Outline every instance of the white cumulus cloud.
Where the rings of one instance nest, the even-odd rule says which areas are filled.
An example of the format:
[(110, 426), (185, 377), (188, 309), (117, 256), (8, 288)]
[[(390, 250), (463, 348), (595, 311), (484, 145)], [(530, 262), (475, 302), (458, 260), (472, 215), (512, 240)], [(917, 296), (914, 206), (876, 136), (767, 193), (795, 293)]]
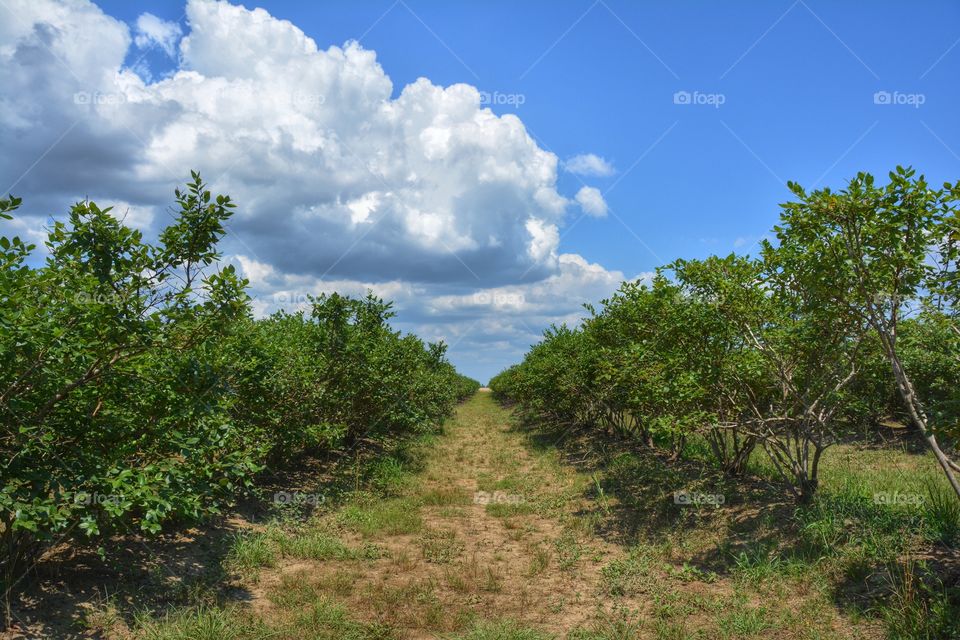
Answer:
[(138, 48), (145, 49), (155, 46), (161, 48), (169, 57), (174, 57), (177, 42), (182, 35), (182, 29), (178, 23), (164, 20), (146, 11), (138, 17), (136, 24), (136, 33), (134, 41)]
[(575, 199), (585, 213), (591, 216), (598, 217), (605, 217), (608, 211), (608, 207), (600, 191), (593, 187), (584, 186), (576, 194)]
[(584, 176), (601, 177), (607, 177), (613, 175), (616, 171), (612, 164), (603, 158), (592, 153), (576, 155), (563, 162), (563, 168), (567, 171), (571, 173)]
[[(603, 216), (607, 207), (599, 191), (586, 186), (572, 198), (558, 190), (558, 157), (538, 146), (515, 114), (497, 115), (482, 105), (479, 89), (466, 83), (440, 87), (424, 77), (397, 90), (373, 52), (352, 41), (323, 48), (291, 22), (274, 18), (268, 12), (211, 0), (186, 1), (186, 29), (144, 12), (133, 30), (86, 0), (8, 0), (0, 6), (0, 132), (6, 150), (0, 157), (0, 179), (25, 201), (15, 223), (19, 230), (38, 229), (50, 215), (91, 194), (146, 231), (164, 224), (173, 189), (196, 169), (238, 204), (223, 247), (250, 277), (259, 312), (301, 302), (305, 294), (339, 289), (357, 294), (370, 290), (396, 301), (411, 329), (467, 344), (518, 345), (551, 321), (577, 316), (580, 303), (601, 288), (609, 295), (622, 275), (559, 250), (560, 228), (575, 202), (590, 215)], [(177, 67), (158, 82), (123, 66), (132, 45), (142, 48), (156, 46), (175, 59)], [(467, 313), (448, 299), (524, 286), (522, 305), (509, 297)], [(603, 159), (589, 154), (568, 160), (565, 169), (599, 176), (614, 169)], [(522, 309), (537, 311), (527, 319), (501, 311)]]

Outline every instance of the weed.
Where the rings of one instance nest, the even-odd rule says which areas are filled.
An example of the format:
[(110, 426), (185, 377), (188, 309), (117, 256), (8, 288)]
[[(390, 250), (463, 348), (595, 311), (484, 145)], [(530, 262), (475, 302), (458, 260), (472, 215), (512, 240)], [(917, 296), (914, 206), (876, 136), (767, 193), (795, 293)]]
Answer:
[(558, 564), (561, 570), (568, 571), (574, 568), (579, 561), (582, 555), (582, 547), (573, 533), (569, 531), (565, 531), (559, 538), (554, 541), (554, 545), (557, 554)]
[(601, 570), (601, 574), (608, 594), (616, 596), (629, 596), (647, 590), (653, 581), (652, 569), (653, 561), (650, 547), (635, 547), (627, 557), (615, 560)]
[(533, 576), (541, 574), (548, 568), (551, 557), (551, 553), (550, 549), (538, 544), (533, 550), (528, 569), (528, 575)]
[(424, 559), (431, 563), (444, 564), (452, 562), (463, 550), (464, 545), (456, 537), (454, 530), (444, 529), (442, 530), (428, 530), (423, 533), (418, 541)]
[(931, 575), (925, 566), (912, 560), (906, 560), (893, 571), (890, 584), (891, 596), (887, 605), (882, 611), (891, 638), (928, 640), (960, 637), (960, 618), (957, 614), (960, 604), (957, 592), (952, 594), (944, 588), (940, 580)]
[(924, 504), (924, 517), (931, 539), (946, 545), (952, 545), (960, 542), (960, 503), (954, 493), (933, 482), (927, 482), (927, 499)]

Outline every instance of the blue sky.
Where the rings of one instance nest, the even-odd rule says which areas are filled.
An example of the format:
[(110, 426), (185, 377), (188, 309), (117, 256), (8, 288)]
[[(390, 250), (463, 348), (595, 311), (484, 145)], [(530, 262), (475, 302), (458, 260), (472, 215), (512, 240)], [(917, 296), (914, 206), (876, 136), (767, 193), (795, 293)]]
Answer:
[[(645, 271), (673, 258), (731, 251), (738, 238), (756, 239), (775, 223), (778, 203), (788, 196), (785, 181), (834, 186), (862, 170), (883, 174), (897, 164), (912, 164), (938, 181), (960, 176), (960, 44), (960, 4), (953, 2), (871, 2), (868, 11), (862, 2), (558, 2), (389, 2), (260, 2), (272, 15), (292, 21), (322, 46), (356, 39), (373, 50), (398, 89), (422, 75), (441, 85), (467, 82), (486, 92), (522, 96), (523, 105), (491, 105), (495, 111), (516, 113), (543, 147), (563, 158), (590, 151), (612, 161), (620, 173), (602, 181), (609, 205), (625, 225), (613, 217), (600, 224), (579, 224), (563, 238), (565, 248), (629, 273)], [(166, 2), (99, 2), (110, 14), (132, 21), (145, 10), (171, 20), (183, 20), (182, 4)], [(726, 100), (720, 108), (674, 105), (675, 91), (722, 93)], [(919, 107), (874, 104), (875, 91), (922, 93), (927, 100)], [(577, 177), (564, 177), (573, 186)]]
[[(777, 221), (778, 204), (790, 196), (784, 182), (794, 180), (805, 186), (838, 186), (861, 169), (883, 175), (896, 164), (912, 164), (935, 182), (960, 178), (960, 125), (956, 117), (960, 97), (960, 5), (955, 2), (827, 2), (814, 0), (747, 2), (442, 2), (402, 1), (302, 3), (265, 0), (244, 6), (265, 8), (274, 18), (290, 21), (322, 49), (354, 40), (371, 52), (392, 84), (392, 99), (422, 76), (441, 88), (463, 82), (496, 99), (486, 103), (497, 115), (515, 113), (538, 148), (559, 159), (555, 190), (569, 200), (585, 185), (600, 189), (608, 214), (588, 216), (573, 205), (556, 221), (560, 254), (574, 254), (616, 276), (635, 277), (675, 258), (746, 250)], [(419, 292), (398, 301), (402, 326), (452, 343), (451, 358), (467, 373), (484, 379), (516, 359), (548, 321), (572, 319), (578, 304), (613, 291), (606, 280), (565, 287), (556, 307), (518, 317), (511, 328), (495, 322), (501, 315), (493, 308), (489, 314), (442, 313), (423, 314), (416, 297), (462, 296), (493, 287), (491, 295), (523, 295), (523, 288), (551, 276), (551, 267), (499, 271), (503, 258), (491, 255), (489, 264), (460, 254), (463, 264), (444, 265), (441, 272), (463, 269), (448, 279), (415, 271), (401, 278)], [(178, 24), (183, 35), (192, 30), (183, 2), (102, 2), (97, 3), (106, 15), (128, 25), (132, 35), (143, 13)], [(189, 67), (182, 54), (169, 55), (161, 46), (129, 47), (123, 61), (149, 83)], [(579, 154), (595, 154), (613, 166), (611, 175), (580, 175), (563, 169), (563, 161)], [(361, 269), (353, 275), (344, 271), (342, 279), (381, 282), (386, 276)], [(364, 259), (407, 264), (411, 259), (392, 250)], [(297, 270), (278, 260), (263, 259), (288, 273)], [(4, 174), (15, 178), (23, 167), (10, 166)], [(271, 249), (258, 250), (264, 256), (284, 245), (281, 237)], [(344, 235), (339, 244), (349, 246), (354, 236)], [(204, 59), (207, 77), (215, 65)]]

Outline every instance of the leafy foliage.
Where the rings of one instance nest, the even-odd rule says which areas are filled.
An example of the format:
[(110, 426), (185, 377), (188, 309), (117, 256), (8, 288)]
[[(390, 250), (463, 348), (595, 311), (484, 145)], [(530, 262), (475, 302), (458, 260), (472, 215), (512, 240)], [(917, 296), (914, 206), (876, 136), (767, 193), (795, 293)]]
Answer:
[(958, 419), (957, 384), (960, 380), (957, 261), (960, 256), (956, 202), (960, 197), (960, 184), (933, 190), (910, 169), (897, 168), (886, 187), (876, 187), (872, 176), (860, 173), (843, 192), (826, 190), (809, 193), (792, 184), (797, 201), (784, 204), (776, 244), (764, 242), (760, 258), (735, 256), (679, 261), (660, 269), (651, 283), (626, 283), (578, 328), (552, 327), (519, 364), (499, 374), (489, 383), (496, 394), (516, 402), (523, 417), (623, 433), (679, 457), (692, 436), (705, 438), (722, 468), (731, 475), (742, 474), (755, 447), (761, 446), (787, 487), (801, 503), (811, 500), (818, 486), (819, 461), (826, 447), (887, 417), (905, 415), (924, 434), (949, 477), (958, 466), (942, 452), (934, 434), (955, 440)]
[[(444, 344), (430, 344), (390, 329), (391, 305), (371, 295), (359, 300), (334, 294), (313, 298), (307, 311), (254, 320), (242, 280), (231, 266), (220, 265), (217, 247), (235, 204), (226, 196), (213, 196), (195, 172), (184, 190), (176, 190), (177, 214), (154, 245), (93, 202), (76, 203), (65, 222), (57, 222), (49, 232), (45, 265), (27, 266), (33, 247), (16, 238), (0, 237), (0, 536), (3, 582), (8, 593), (43, 542), (79, 535), (90, 537), (135, 529), (154, 534), (169, 520), (196, 519), (215, 512), (247, 488), (264, 465), (301, 454), (355, 446), (361, 439), (428, 429), (449, 415), (455, 403), (476, 391), (480, 384), (458, 374), (446, 359)], [(0, 216), (9, 219), (21, 200), (0, 200)]]

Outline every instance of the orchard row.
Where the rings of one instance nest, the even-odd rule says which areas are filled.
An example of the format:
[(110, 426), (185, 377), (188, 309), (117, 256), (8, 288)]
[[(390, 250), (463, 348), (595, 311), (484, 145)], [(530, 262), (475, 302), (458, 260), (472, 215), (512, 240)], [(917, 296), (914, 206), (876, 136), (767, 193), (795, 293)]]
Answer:
[[(245, 281), (229, 266), (221, 266), (217, 245), (234, 205), (227, 196), (212, 196), (195, 172), (185, 190), (176, 192), (177, 215), (154, 244), (91, 201), (80, 203), (48, 232), (46, 263), (30, 266), (31, 247), (18, 238), (0, 237), (0, 551), (7, 595), (45, 543), (66, 539), (135, 531), (156, 532), (168, 521), (196, 520), (215, 512), (247, 490), (264, 467), (286, 464), (303, 454), (347, 451), (366, 440), (386, 438), (433, 428), (448, 416), (457, 401), (471, 395), (480, 384), (457, 373), (445, 357), (445, 347), (391, 329), (391, 305), (371, 296), (355, 299), (334, 294), (311, 298), (308, 310), (253, 319)], [(16, 198), (0, 201), (0, 217), (9, 219), (21, 202)]]
[(818, 487), (821, 456), (826, 448), (885, 421), (895, 420), (918, 429), (958, 496), (955, 455), (960, 414), (960, 274), (958, 264), (960, 182), (934, 189), (911, 169), (897, 168), (882, 187), (869, 174), (859, 174), (844, 190), (807, 192), (791, 183), (795, 200), (784, 205), (774, 241), (763, 241), (758, 257), (732, 255), (698, 260), (679, 260), (660, 269), (650, 283), (628, 282), (577, 328), (552, 327), (520, 363), (491, 380), (493, 391), (515, 402), (526, 419), (623, 433), (680, 457), (693, 440), (706, 441), (717, 464), (731, 476), (742, 475), (752, 455), (764, 453), (784, 484), (801, 503), (811, 501)]

